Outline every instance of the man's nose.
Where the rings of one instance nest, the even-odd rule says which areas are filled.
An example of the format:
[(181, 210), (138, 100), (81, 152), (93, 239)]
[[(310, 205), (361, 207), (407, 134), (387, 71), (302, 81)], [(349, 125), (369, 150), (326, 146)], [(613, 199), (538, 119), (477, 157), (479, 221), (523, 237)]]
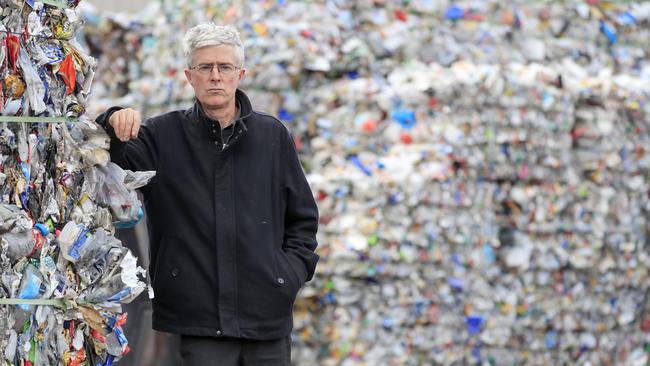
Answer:
[(220, 71), (219, 73), (218, 67), (214, 66), (211, 72), (210, 73), (210, 78), (213, 80), (220, 80), (221, 78)]

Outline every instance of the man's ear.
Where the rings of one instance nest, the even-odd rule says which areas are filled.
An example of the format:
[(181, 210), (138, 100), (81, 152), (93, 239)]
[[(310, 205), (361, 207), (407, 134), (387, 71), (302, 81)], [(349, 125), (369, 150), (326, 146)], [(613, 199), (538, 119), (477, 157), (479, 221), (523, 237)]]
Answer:
[(186, 78), (191, 85), (193, 85), (192, 82), (193, 82), (192, 77), (192, 75), (189, 69), (185, 69), (184, 72)]

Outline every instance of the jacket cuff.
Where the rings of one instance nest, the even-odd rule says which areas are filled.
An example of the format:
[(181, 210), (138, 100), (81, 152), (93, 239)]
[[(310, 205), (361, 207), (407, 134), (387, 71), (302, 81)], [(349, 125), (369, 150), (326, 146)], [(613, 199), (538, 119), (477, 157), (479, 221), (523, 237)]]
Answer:
[(310, 257), (303, 259), (297, 254), (288, 251), (287, 254), (292, 263), (295, 269), (299, 272), (301, 276), (301, 280), (305, 283), (312, 279), (315, 271), (316, 265), (320, 257), (315, 253), (310, 253)]
[(112, 141), (118, 140), (114, 130), (112, 126), (108, 123), (113, 113), (124, 108), (120, 106), (113, 106), (108, 109), (97, 117), (95, 121), (98, 124), (107, 132)]

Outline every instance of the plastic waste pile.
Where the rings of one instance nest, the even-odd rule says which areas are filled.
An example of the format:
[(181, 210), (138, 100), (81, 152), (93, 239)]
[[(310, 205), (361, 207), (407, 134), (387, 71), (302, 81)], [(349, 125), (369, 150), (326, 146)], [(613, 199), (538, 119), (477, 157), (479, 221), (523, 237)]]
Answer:
[(96, 76), (88, 106), (88, 116), (95, 116), (110, 106), (106, 104), (131, 105), (139, 100), (133, 100), (132, 81), (141, 79), (143, 72), (141, 66), (143, 54), (142, 49), (143, 40), (151, 30), (146, 29), (138, 19), (129, 19), (122, 16), (99, 13), (97, 9), (87, 3), (82, 3), (78, 8), (79, 15), (85, 21), (85, 26), (80, 32), (78, 38), (89, 54), (97, 59)]
[(647, 53), (650, 36), (650, 5), (644, 2), (570, 1), (417, 1), (294, 2), (276, 1), (236, 2), (166, 1), (141, 16), (139, 74), (133, 76), (127, 97), (148, 114), (192, 104), (192, 91), (184, 80), (179, 38), (185, 28), (204, 20), (232, 23), (242, 29), (247, 49), (245, 88), (256, 106), (275, 114), (292, 129), (321, 212), (319, 239), (321, 260), (315, 280), (302, 289), (295, 317), (294, 358), (301, 365), (458, 364), (615, 364), (644, 365), (648, 362), (650, 322), (647, 299), (649, 259), (647, 254), (650, 174), (650, 64)]
[(143, 280), (145, 272), (137, 263), (137, 259), (113, 235), (115, 227), (131, 225), (142, 217), (143, 210), (133, 190), (146, 184), (155, 172), (126, 172), (108, 160), (109, 137), (86, 116), (85, 112), (96, 63), (74, 39), (83, 24), (75, 9), (79, 1), (31, 1), (1, 0), (0, 5), (0, 35), (2, 42), (0, 57), (1, 102), (0, 119), (0, 365), (111, 365), (130, 350), (122, 327), (128, 316), (121, 311), (121, 303), (128, 303), (147, 288)]

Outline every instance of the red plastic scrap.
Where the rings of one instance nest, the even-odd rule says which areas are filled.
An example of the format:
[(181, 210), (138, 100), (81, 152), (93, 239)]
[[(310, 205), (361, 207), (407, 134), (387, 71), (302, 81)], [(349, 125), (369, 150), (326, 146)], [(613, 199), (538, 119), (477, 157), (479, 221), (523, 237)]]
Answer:
[(17, 71), (17, 61), (20, 49), (20, 41), (17, 35), (13, 34), (9, 34), (5, 39), (5, 47), (7, 48), (8, 54), (9, 63), (12, 69), (15, 74)]
[(120, 315), (119, 315), (117, 319), (114, 327), (120, 327), (124, 324), (126, 323), (128, 317), (128, 313), (124, 313)]
[(60, 63), (59, 73), (67, 87), (66, 90), (66, 94), (70, 95), (74, 90), (76, 82), (76, 71), (75, 71), (73, 59), (71, 54), (68, 54), (64, 60)]
[(397, 19), (404, 22), (408, 20), (408, 15), (405, 11), (398, 9), (397, 8), (394, 12), (394, 14), (396, 18)]
[(106, 343), (106, 340), (104, 336), (96, 330), (92, 328), (91, 332), (91, 336), (98, 341), (102, 343)]
[(86, 360), (86, 355), (85, 350), (86, 349), (82, 348), (74, 354), (73, 358), (71, 358), (67, 364), (67, 366), (79, 366), (83, 364)]

